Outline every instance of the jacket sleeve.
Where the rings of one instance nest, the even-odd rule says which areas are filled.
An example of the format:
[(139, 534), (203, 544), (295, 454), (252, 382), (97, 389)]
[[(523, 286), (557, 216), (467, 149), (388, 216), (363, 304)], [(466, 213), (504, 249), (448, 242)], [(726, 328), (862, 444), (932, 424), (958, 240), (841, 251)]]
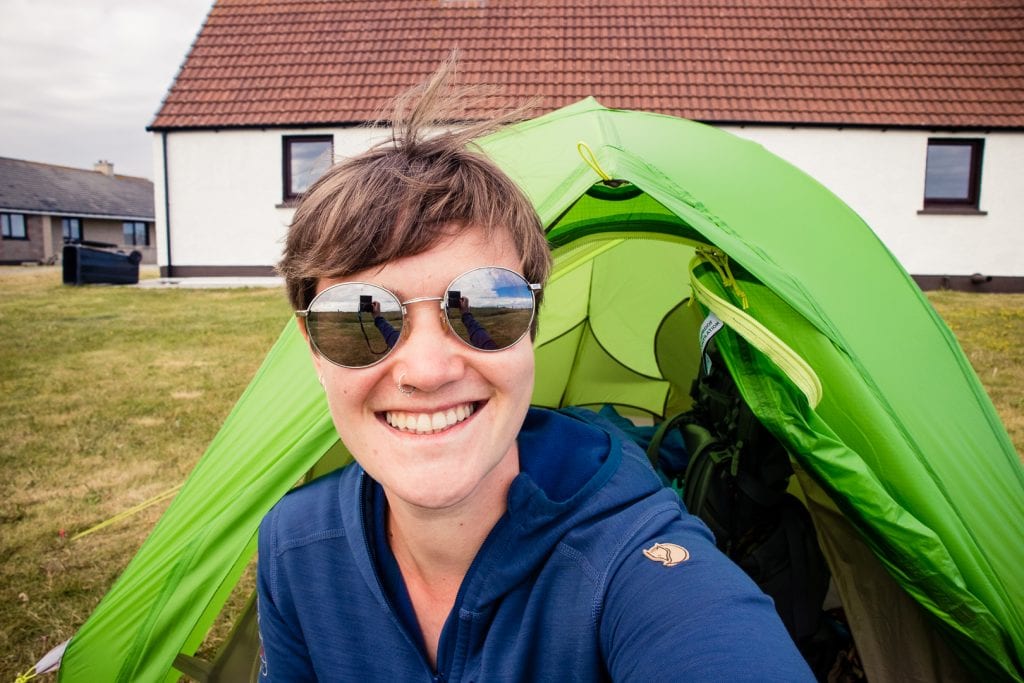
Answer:
[(400, 333), (381, 316), (376, 316), (373, 322), (384, 338), (386, 344), (389, 349), (394, 347), (398, 340)]
[(479, 324), (471, 313), (467, 312), (461, 314), (461, 320), (466, 327), (469, 335), (471, 344), (476, 348), (488, 350), (492, 350), (496, 349), (496, 345), (485, 328)]
[(715, 547), (710, 533), (699, 519), (682, 512), (659, 516), (662, 522), (649, 524), (627, 545), (606, 585), (599, 634), (606, 664), (613, 681), (655, 680), (792, 681), (814, 681), (813, 675), (787, 633), (770, 600), (749, 577)]
[(260, 682), (285, 681), (311, 681), (316, 680), (306, 645), (286, 591), (279, 590), (278, 561), (275, 533), (276, 508), (264, 518), (260, 527), (258, 540), (257, 584), (258, 618), (260, 641)]

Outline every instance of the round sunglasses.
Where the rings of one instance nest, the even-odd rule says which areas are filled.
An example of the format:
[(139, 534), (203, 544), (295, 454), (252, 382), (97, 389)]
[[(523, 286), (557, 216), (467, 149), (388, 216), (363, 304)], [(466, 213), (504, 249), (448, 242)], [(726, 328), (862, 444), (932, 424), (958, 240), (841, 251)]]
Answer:
[(501, 351), (514, 345), (530, 331), (536, 307), (535, 293), (542, 288), (540, 284), (528, 283), (522, 275), (506, 268), (493, 266), (473, 269), (456, 277), (448, 286), (442, 297), (419, 297), (401, 301), (394, 293), (378, 285), (362, 282), (347, 282), (334, 285), (316, 295), (306, 310), (296, 311), (297, 316), (304, 319), (309, 338), (316, 352), (332, 363), (346, 368), (365, 368), (382, 361), (398, 344), (406, 324), (406, 305), (433, 301), (440, 302), (441, 316), (455, 335), (469, 347), (483, 351)]

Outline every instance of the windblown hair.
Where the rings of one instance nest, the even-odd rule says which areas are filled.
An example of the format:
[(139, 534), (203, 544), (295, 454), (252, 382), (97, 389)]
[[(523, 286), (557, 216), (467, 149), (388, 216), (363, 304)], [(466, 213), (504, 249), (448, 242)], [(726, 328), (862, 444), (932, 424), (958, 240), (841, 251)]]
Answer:
[(340, 278), (361, 270), (427, 251), (443, 240), (475, 227), (505, 233), (518, 252), (526, 280), (543, 283), (550, 269), (550, 253), (540, 222), (529, 200), (510, 178), (472, 145), (472, 140), (495, 129), (521, 115), (521, 110), (490, 120), (431, 135), (452, 119), (443, 117), (466, 103), (468, 90), (457, 91), (449, 84), (455, 58), (449, 59), (428, 81), (403, 95), (395, 104), (390, 140), (332, 167), (309, 188), (297, 206), (278, 271), (284, 276), (292, 306), (304, 310), (313, 298), (319, 278)]

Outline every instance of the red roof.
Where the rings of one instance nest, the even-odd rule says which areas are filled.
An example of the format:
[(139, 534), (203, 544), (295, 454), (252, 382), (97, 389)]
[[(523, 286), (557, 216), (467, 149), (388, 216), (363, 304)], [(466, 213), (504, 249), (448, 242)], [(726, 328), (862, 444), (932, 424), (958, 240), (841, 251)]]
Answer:
[(158, 129), (318, 125), (362, 122), (376, 118), (394, 95), (427, 77), (455, 46), (461, 49), (460, 80), (496, 85), (515, 102), (541, 95), (541, 110), (555, 109), (592, 94), (606, 106), (654, 111), (710, 122), (892, 126), (1024, 128), (1024, 1), (1011, 0), (217, 0), (151, 127)]

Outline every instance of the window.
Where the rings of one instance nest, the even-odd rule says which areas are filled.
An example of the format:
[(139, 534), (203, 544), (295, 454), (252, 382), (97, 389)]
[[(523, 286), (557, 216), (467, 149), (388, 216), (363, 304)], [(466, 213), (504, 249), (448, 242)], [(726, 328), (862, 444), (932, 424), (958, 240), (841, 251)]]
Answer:
[(3, 239), (16, 239), (27, 240), (26, 222), (24, 214), (12, 214), (4, 213), (0, 215), (0, 231)]
[(144, 222), (137, 222), (127, 221), (123, 223), (124, 239), (124, 244), (128, 245), (143, 246), (149, 246), (148, 224)]
[(283, 140), (284, 184), (284, 197), (285, 201), (297, 198), (330, 167), (333, 161), (333, 136), (285, 136)]
[(63, 239), (65, 243), (70, 242), (80, 242), (82, 239), (82, 232), (81, 219), (77, 218), (62, 218), (62, 229)]
[(924, 208), (929, 209), (957, 209), (978, 210), (979, 204), (983, 146), (984, 140), (956, 138), (951, 139), (933, 138), (928, 141), (926, 168)]

